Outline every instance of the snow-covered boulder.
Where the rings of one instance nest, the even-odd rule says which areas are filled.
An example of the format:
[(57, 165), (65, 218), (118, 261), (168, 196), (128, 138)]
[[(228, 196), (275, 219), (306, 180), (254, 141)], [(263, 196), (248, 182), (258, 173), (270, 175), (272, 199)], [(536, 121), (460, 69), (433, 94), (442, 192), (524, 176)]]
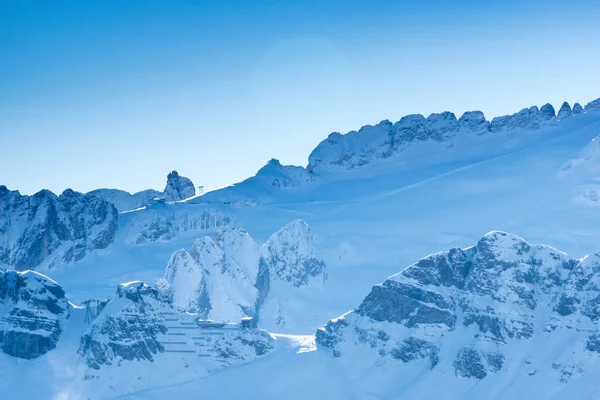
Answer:
[[(596, 277), (600, 269), (600, 256), (596, 255), (577, 260), (548, 246), (530, 244), (518, 237), (504, 232), (495, 231), (484, 236), (475, 246), (464, 249), (457, 248), (428, 256), (374, 287), (356, 309), (332, 321), (316, 332), (317, 347), (343, 359), (361, 355), (364, 370), (387, 363), (396, 371), (403, 371), (401, 365), (407, 363), (410, 372), (437, 370), (470, 379), (483, 379), (494, 374), (512, 374), (526, 360), (550, 371), (557, 369), (556, 379), (564, 379), (569, 358), (591, 357), (598, 347), (596, 322), (600, 317), (600, 282)], [(563, 343), (562, 347), (551, 354), (534, 350), (549, 347), (552, 343)], [(531, 349), (527, 354), (518, 349)], [(575, 340), (572, 332), (578, 332)]]
[(4, 186), (0, 186), (0, 265), (22, 270), (43, 267), (47, 268), (80, 260), (90, 252), (108, 247), (114, 240), (118, 224), (118, 212), (111, 204), (92, 195), (79, 193), (67, 188), (59, 197), (47, 190), (41, 191), (32, 196), (21, 195), (18, 191), (10, 191)]
[(164, 192), (165, 199), (168, 201), (178, 201), (186, 199), (195, 196), (196, 192), (195, 186), (190, 179), (179, 175), (177, 171), (173, 171), (167, 175), (167, 183)]
[(0, 270), (0, 350), (10, 356), (25, 359), (34, 359), (55, 348), (61, 336), (65, 320), (69, 314), (69, 306), (62, 287), (44, 275), (31, 271), (20, 272)]

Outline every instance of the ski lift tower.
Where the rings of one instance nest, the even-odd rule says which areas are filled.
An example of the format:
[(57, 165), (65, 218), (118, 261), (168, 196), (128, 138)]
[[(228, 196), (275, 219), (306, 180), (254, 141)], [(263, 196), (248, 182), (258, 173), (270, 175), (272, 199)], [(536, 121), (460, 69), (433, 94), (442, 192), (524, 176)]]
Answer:
[(198, 186), (198, 193), (196, 194), (200, 195), (203, 195), (204, 193), (204, 186), (200, 185), (202, 186)]

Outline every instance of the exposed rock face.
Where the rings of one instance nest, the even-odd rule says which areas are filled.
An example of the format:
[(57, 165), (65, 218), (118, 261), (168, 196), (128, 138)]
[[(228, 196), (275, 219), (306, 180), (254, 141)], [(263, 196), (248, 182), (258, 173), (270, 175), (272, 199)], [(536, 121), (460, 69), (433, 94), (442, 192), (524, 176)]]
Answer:
[(244, 316), (257, 317), (266, 300), (273, 297), (280, 298), (297, 288), (316, 282), (322, 283), (326, 276), (325, 264), (316, 255), (312, 234), (305, 222), (299, 220), (292, 222), (273, 235), (263, 246), (259, 247), (246, 231), (237, 228), (227, 227), (218, 229), (214, 238), (206, 237), (197, 239), (189, 253), (182, 249), (172, 255), (161, 283), (168, 297), (178, 309), (198, 313), (201, 317), (219, 321), (239, 322)]
[(559, 110), (558, 115), (557, 113), (557, 118), (560, 120), (567, 118), (572, 115), (572, 110), (568, 102), (564, 102)]
[(0, 348), (5, 354), (22, 359), (34, 359), (55, 348), (62, 333), (64, 320), (69, 314), (68, 303), (63, 290), (58, 284), (45, 276), (32, 271), (21, 272), (0, 270)]
[(278, 279), (292, 286), (297, 287), (308, 284), (310, 280), (317, 278), (322, 281), (326, 279), (325, 264), (321, 259), (317, 258), (313, 235), (308, 226), (303, 220), (297, 220), (288, 224), (272, 235), (269, 239), (261, 248), (262, 254), (266, 265), (270, 272), (270, 276), (274, 279)]
[(98, 369), (103, 365), (109, 365), (121, 361), (144, 360), (153, 361), (156, 354), (165, 350), (158, 337), (168, 331), (161, 313), (165, 309), (170, 307), (167, 303), (161, 300), (157, 289), (155, 289), (138, 281), (120, 285), (117, 291), (117, 298), (108, 303), (104, 308), (102, 312), (82, 337), (79, 352), (85, 364), (91, 368)]
[(180, 311), (172, 305), (167, 295), (158, 290), (138, 281), (120, 285), (117, 291), (117, 298), (108, 303), (101, 313), (81, 339), (79, 352), (84, 363), (93, 370), (99, 370), (108, 365), (117, 364), (123, 366), (124, 362), (137, 360), (153, 362), (166, 353), (177, 353), (194, 361), (201, 355), (204, 361), (222, 367), (244, 363), (266, 354), (273, 349), (274, 339), (265, 331), (233, 324), (218, 324), (205, 327), (197, 322), (193, 315)]
[[(387, 158), (399, 156), (404, 152), (423, 143), (434, 145), (438, 143), (439, 150), (453, 146), (454, 139), (471, 135), (481, 136), (491, 133), (529, 131), (555, 125), (567, 116), (580, 114), (583, 108), (576, 103), (572, 111), (566, 102), (557, 115), (552, 105), (546, 104), (540, 108), (533, 106), (522, 110), (515, 114), (497, 117), (488, 123), (481, 111), (470, 111), (465, 113), (457, 120), (452, 112), (433, 114), (426, 118), (421, 115), (407, 115), (395, 123), (385, 120), (374, 126), (364, 126), (358, 131), (352, 131), (344, 135), (337, 132), (332, 133), (313, 150), (309, 157), (308, 171), (351, 169), (374, 163)], [(600, 110), (600, 99), (586, 105), (586, 110)]]
[(465, 249), (454, 249), (429, 256), (410, 266), (374, 288), (357, 308), (317, 330), (317, 346), (339, 358), (357, 351), (357, 347), (370, 348), (382, 357), (406, 363), (426, 359), (423, 368), (448, 368), (463, 378), (482, 379), (492, 373), (503, 371), (515, 352), (511, 350), (522, 341), (551, 340), (548, 335), (568, 335), (574, 328), (586, 338), (585, 344), (565, 352), (599, 352), (596, 323), (600, 318), (600, 254), (577, 260), (547, 246), (531, 245), (519, 237), (502, 232), (492, 232), (481, 239), (475, 246)]
[(186, 199), (195, 196), (196, 192), (194, 185), (191, 180), (185, 177), (179, 175), (177, 171), (173, 171), (168, 174), (166, 187), (164, 191), (165, 199), (168, 201), (178, 201)]
[(581, 114), (583, 112), (583, 108), (579, 103), (575, 103), (572, 110), (572, 114), (577, 115), (577, 114)]
[(57, 264), (63, 264), (79, 260), (92, 251), (108, 247), (114, 240), (118, 224), (118, 212), (111, 204), (92, 195), (80, 193), (67, 189), (59, 197), (49, 191), (44, 190), (32, 196), (21, 196), (18, 191), (10, 191), (4, 186), (0, 186), (0, 264), (20, 270), (34, 269), (40, 266), (50, 268)]

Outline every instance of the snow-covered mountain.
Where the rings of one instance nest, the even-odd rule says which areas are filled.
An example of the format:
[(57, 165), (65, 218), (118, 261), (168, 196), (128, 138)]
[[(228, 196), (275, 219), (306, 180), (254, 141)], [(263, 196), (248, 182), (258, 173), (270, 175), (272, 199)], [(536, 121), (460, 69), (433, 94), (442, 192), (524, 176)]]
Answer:
[[(100, 224), (78, 239), (61, 239), (39, 266), (64, 287), (70, 302), (59, 316), (61, 333), (55, 347), (28, 361), (0, 352), (0, 392), (27, 398), (189, 398), (191, 392), (219, 398), (303, 399), (442, 398), (594, 398), (600, 390), (596, 334), (599, 256), (578, 257), (600, 248), (600, 215), (594, 207), (597, 180), (597, 138), (600, 133), (600, 103), (599, 99), (584, 106), (530, 107), (513, 115), (487, 120), (480, 111), (467, 112), (459, 119), (446, 111), (429, 117), (407, 116), (394, 124), (386, 122), (344, 135), (334, 134), (314, 149), (308, 168), (282, 165), (274, 159), (246, 181), (184, 201), (166, 200), (118, 207), (112, 241), (100, 251), (89, 244)], [(15, 201), (14, 193), (1, 202), (0, 249), (28, 248), (13, 238), (38, 231), (36, 212), (22, 206), (39, 200)], [(11, 319), (18, 313), (27, 324), (31, 312), (54, 318), (35, 308), (48, 289), (29, 283), (23, 299), (31, 294), (33, 303), (1, 303), (0, 314)], [(63, 217), (70, 223), (99, 205), (115, 210), (107, 202), (77, 194), (80, 209)], [(87, 248), (78, 258), (64, 258), (63, 250), (75, 242)], [(186, 182), (172, 177), (172, 193), (185, 193)], [(21, 332), (4, 317), (0, 331)], [(515, 232), (544, 245), (534, 245), (506, 232)], [(430, 253), (434, 253), (406, 269), (402, 268)], [(372, 285), (397, 272), (381, 285)], [(13, 270), (17, 264), (1, 262)]]
[(259, 247), (246, 231), (239, 228), (227, 227), (219, 228), (213, 238), (206, 236), (196, 240), (189, 253), (182, 248), (171, 256), (163, 278), (158, 284), (175, 305), (182, 310), (199, 314), (203, 318), (223, 322), (238, 322), (245, 317), (253, 317), (264, 326), (284, 325), (291, 322), (286, 305), (293, 293), (309, 285), (321, 287), (326, 277), (325, 263), (317, 257), (312, 233), (305, 221), (297, 220), (291, 222), (272, 235), (266, 243)]
[(190, 179), (179, 175), (177, 171), (173, 171), (167, 175), (167, 182), (164, 191), (160, 192), (153, 189), (149, 189), (131, 194), (132, 193), (117, 189), (97, 189), (90, 192), (89, 193), (106, 201), (113, 204), (120, 212), (137, 209), (148, 205), (150, 201), (156, 198), (160, 198), (171, 202), (183, 200), (192, 197), (196, 195), (196, 190), (194, 185)]
[[(538, 396), (546, 399), (558, 391), (567, 392), (569, 383), (588, 374), (600, 374), (600, 343), (597, 326), (600, 315), (600, 256), (596, 254), (578, 260), (548, 246), (530, 244), (518, 237), (504, 232), (490, 232), (474, 246), (463, 250), (458, 248), (429, 256), (410, 266), (373, 288), (356, 309), (328, 323), (316, 336), (318, 349), (327, 351), (340, 360), (339, 365), (355, 374), (360, 370), (371, 375), (373, 369), (385, 370), (390, 367), (408, 380), (418, 379), (414, 386), (400, 385), (393, 397), (414, 397), (441, 378), (448, 387), (430, 390), (430, 396), (444, 394), (453, 398), (461, 398), (465, 389), (491, 397), (504, 396), (516, 384), (512, 392), (535, 387)], [(477, 388), (474, 383), (463, 383), (462, 378), (489, 381)], [(373, 392), (386, 399), (392, 394), (373, 388)], [(544, 387), (536, 387), (540, 381), (545, 381)]]
[(40, 267), (51, 268), (79, 260), (92, 251), (106, 248), (112, 243), (116, 235), (118, 214), (116, 209), (109, 203), (89, 194), (85, 195), (68, 189), (58, 196), (47, 190), (43, 190), (32, 196), (21, 195), (18, 191), (10, 191), (4, 186), (0, 186), (0, 265), (20, 270), (33, 269)]

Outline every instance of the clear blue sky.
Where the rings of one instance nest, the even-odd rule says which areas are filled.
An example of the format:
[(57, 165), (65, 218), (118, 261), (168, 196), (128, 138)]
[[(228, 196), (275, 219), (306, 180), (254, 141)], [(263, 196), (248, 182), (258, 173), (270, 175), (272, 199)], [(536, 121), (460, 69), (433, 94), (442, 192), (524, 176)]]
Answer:
[(149, 188), (163, 189), (167, 173), (174, 168), (200, 186), (215, 187), (241, 180), (253, 174), (271, 158), (278, 158), (284, 163), (305, 165), (309, 152), (332, 131), (346, 132), (384, 119), (397, 120), (405, 114), (480, 109), (489, 117), (514, 112), (524, 107), (549, 102), (558, 107), (563, 100), (585, 102), (600, 97), (600, 1), (556, 0), (420, 1), (208, 1), (150, 0), (54, 1), (0, 0), (0, 183), (29, 194), (46, 187), (58, 193), (68, 187), (82, 192), (105, 186), (133, 191)]

